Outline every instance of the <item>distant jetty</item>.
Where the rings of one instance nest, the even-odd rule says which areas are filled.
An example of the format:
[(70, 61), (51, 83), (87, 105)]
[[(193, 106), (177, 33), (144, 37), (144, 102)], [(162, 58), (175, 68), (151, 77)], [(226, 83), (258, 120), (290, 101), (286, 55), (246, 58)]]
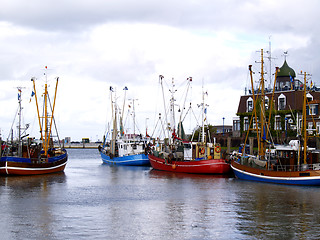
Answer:
[[(102, 143), (66, 143), (62, 144), (62, 147), (65, 148), (84, 149), (82, 148), (89, 149), (98, 149), (98, 146)], [(55, 147), (58, 147), (57, 143), (56, 145), (55, 143)]]

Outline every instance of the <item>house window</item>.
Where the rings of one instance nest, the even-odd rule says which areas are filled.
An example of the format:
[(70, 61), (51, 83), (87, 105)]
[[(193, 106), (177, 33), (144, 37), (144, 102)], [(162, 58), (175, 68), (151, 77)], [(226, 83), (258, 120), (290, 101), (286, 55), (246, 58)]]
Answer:
[(269, 108), (269, 99), (266, 95), (265, 97), (265, 109), (268, 110)]
[(250, 96), (250, 98), (248, 98), (247, 103), (247, 112), (252, 112), (253, 110), (253, 100)]
[(316, 129), (318, 135), (320, 132), (320, 122), (316, 122)]
[(309, 110), (309, 115), (317, 115), (318, 113), (318, 105), (310, 105)]
[(312, 135), (313, 131), (312, 132), (313, 126), (313, 122), (308, 122), (308, 130), (312, 130), (307, 132), (309, 133), (307, 134)]
[(285, 129), (288, 130), (292, 129), (292, 124), (294, 123), (292, 117), (291, 119), (291, 115), (285, 115)]
[(249, 129), (249, 121), (248, 117), (245, 117), (244, 120), (244, 131), (250, 130)]
[(257, 129), (256, 128), (260, 129), (259, 126), (259, 119), (257, 120), (258, 124), (257, 126), (256, 121), (256, 120), (254, 117), (253, 122), (253, 129)]
[(286, 99), (285, 95), (281, 94), (278, 99), (278, 110), (284, 110), (286, 106)]
[(281, 126), (281, 116), (277, 115), (279, 116), (275, 116), (275, 125), (274, 129), (277, 130), (281, 130), (282, 129)]
[(233, 123), (233, 131), (240, 131), (240, 120), (238, 119), (236, 120), (234, 120)]

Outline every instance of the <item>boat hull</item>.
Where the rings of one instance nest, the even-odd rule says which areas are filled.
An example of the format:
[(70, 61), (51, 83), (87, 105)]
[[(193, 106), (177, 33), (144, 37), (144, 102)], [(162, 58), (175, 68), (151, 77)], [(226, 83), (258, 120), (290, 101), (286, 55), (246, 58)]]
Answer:
[(183, 173), (207, 174), (226, 174), (230, 173), (231, 169), (229, 164), (223, 159), (210, 159), (204, 160), (182, 161), (172, 161), (172, 163), (166, 163), (165, 159), (157, 157), (149, 153), (148, 157), (151, 165), (154, 169), (158, 170)]
[(313, 186), (320, 185), (320, 170), (296, 171), (280, 171), (266, 170), (254, 168), (247, 166), (239, 164), (236, 160), (232, 160), (231, 167), (232, 168), (235, 176), (239, 179), (254, 181), (272, 183), (291, 185), (304, 185)]
[(44, 162), (34, 163), (28, 162), (29, 158), (6, 157), (2, 157), (0, 163), (0, 175), (34, 175), (54, 173), (64, 171), (65, 167), (67, 163), (68, 157), (67, 153), (62, 154), (62, 155), (54, 157), (49, 157), (48, 162)]
[(134, 166), (150, 166), (150, 163), (147, 155), (145, 154), (139, 154), (126, 156), (120, 157), (115, 157), (111, 158), (106, 154), (101, 151), (100, 152), (103, 163), (114, 165)]

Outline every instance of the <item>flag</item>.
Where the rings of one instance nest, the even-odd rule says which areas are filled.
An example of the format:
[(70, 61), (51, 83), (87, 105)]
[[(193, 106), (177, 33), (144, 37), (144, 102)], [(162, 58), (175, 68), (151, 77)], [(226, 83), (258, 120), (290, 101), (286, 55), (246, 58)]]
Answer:
[(129, 89), (125, 86), (123, 90), (127, 90)]
[(311, 89), (313, 85), (312, 79), (311, 82)]
[(45, 69), (47, 69), (47, 66), (45, 66)]
[(110, 86), (110, 91), (113, 92), (113, 88), (114, 87)]
[[(21, 94), (20, 93), (18, 93), (18, 100), (20, 100), (21, 97)], [(20, 91), (21, 92), (21, 91)]]
[(207, 114), (207, 108), (205, 108), (204, 111), (205, 114)]
[(291, 83), (291, 91), (293, 89), (294, 81), (293, 82), (293, 77), (289, 74), (290, 79)]
[(35, 93), (36, 92), (32, 91), (29, 103), (31, 102), (32, 98), (35, 94)]

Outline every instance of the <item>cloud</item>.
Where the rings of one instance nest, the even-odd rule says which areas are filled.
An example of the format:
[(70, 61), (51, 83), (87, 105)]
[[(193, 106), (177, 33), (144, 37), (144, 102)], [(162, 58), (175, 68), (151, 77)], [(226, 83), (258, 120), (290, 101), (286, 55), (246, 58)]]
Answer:
[[(169, 82), (173, 77), (178, 84), (193, 76), (193, 100), (199, 104), (202, 82), (209, 94), (209, 120), (211, 124), (221, 124), (222, 117), (226, 117), (225, 124), (231, 124), (237, 110), (239, 98), (248, 82), (248, 65), (253, 64), (256, 70), (260, 68), (254, 62), (260, 60), (259, 49), (269, 50), (269, 35), (272, 43), (272, 70), (276, 66), (281, 66), (283, 62), (283, 51), (289, 50), (287, 58), (288, 64), (297, 71), (303, 70), (310, 71), (313, 76), (313, 82), (317, 83), (320, 73), (318, 69), (319, 58), (314, 54), (319, 47), (317, 19), (319, 5), (318, 1), (256, 1), (250, 0), (204, 1), (104, 1), (100, 0), (86, 1), (30, 1), (14, 0), (3, 3), (0, 9), (0, 82), (1, 86), (0, 99), (1, 109), (5, 109), (0, 116), (0, 127), (3, 132), (7, 132), (16, 109), (16, 87), (23, 85), (29, 92), (31, 76), (38, 78), (40, 86), (45, 65), (49, 67), (48, 74), (49, 78), (60, 77), (56, 114), (61, 135), (76, 138), (101, 136), (109, 116), (108, 88), (112, 85), (121, 91), (124, 86), (128, 86), (128, 96), (138, 98), (137, 117), (142, 130), (148, 117), (148, 125), (152, 128), (161, 108), (162, 96), (159, 87), (158, 78), (161, 73)], [(270, 73), (268, 62), (266, 58), (266, 71)], [(32, 116), (29, 121), (34, 121)]]

